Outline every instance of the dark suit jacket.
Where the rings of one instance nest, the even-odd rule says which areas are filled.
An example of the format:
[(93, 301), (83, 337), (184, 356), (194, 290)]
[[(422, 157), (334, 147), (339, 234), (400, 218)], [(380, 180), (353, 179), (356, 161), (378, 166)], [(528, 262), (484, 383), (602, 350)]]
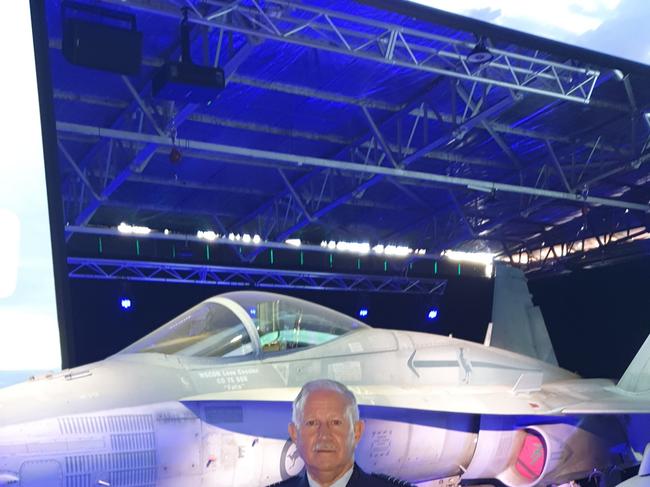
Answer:
[[(355, 462), (352, 475), (346, 487), (392, 487), (396, 486), (405, 487), (411, 487), (411, 484), (382, 474), (369, 474), (364, 472)], [(300, 474), (268, 487), (310, 487), (305, 469)]]

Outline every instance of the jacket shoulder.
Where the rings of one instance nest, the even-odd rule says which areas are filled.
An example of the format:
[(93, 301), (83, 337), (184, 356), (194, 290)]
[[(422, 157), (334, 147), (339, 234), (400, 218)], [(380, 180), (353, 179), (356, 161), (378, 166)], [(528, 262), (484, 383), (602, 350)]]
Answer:
[(276, 483), (271, 484), (266, 487), (298, 487), (300, 484), (300, 476), (294, 476)]
[(389, 476), (384, 474), (372, 473), (367, 475), (372, 479), (371, 484), (374, 487), (412, 487), (412, 484), (394, 477)]

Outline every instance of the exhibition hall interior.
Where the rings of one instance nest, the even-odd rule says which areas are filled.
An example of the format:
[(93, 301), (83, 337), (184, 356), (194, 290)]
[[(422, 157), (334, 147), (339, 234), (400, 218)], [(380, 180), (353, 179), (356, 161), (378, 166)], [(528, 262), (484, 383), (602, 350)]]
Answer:
[(301, 475), (305, 462), (287, 431), (295, 395), (308, 380), (331, 379), (347, 385), (356, 397), (366, 426), (354, 457), (362, 469), (423, 486), (650, 485), (650, 393), (650, 229), (650, 34), (645, 24), (650, 8), (646, 0), (572, 0), (565, 2), (381, 0), (29, 0), (1, 20), (3, 158), (0, 175), (0, 486), (265, 486)]

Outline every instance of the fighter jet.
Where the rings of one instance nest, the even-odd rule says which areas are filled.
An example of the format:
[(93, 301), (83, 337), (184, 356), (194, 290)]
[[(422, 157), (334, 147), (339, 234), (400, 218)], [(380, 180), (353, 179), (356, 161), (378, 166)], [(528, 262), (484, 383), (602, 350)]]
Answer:
[(608, 380), (584, 380), (558, 366), (540, 311), (533, 305), (521, 271), (498, 266), (495, 285), (493, 323), (483, 344), (432, 334), (371, 328), (362, 322), (313, 303), (272, 293), (244, 291), (222, 294), (202, 302), (120, 352), (100, 362), (41, 377), (0, 390), (0, 485), (51, 487), (114, 486), (264, 486), (298, 473), (303, 465), (287, 435), (291, 402), (304, 382), (325, 376), (349, 385), (358, 398), (367, 427), (356, 454), (357, 463), (369, 471), (386, 473), (416, 483), (437, 480), (435, 485), (490, 484), (523, 487), (563, 483), (595, 475), (610, 483), (609, 471), (637, 465), (648, 438), (647, 415), (650, 411), (650, 340), (644, 344), (618, 384)]
[(645, 449), (642, 461), (638, 471), (638, 475), (626, 480), (618, 485), (621, 487), (646, 487), (650, 486), (650, 443), (648, 443)]

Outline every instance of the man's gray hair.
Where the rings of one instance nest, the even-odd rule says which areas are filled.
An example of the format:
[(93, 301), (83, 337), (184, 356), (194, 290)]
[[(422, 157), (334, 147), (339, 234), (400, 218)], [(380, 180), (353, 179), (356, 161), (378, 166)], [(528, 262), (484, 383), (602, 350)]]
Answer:
[(346, 414), (349, 418), (351, 428), (360, 419), (359, 410), (356, 398), (352, 392), (343, 384), (337, 381), (326, 379), (317, 379), (305, 383), (293, 403), (292, 420), (296, 427), (300, 428), (302, 420), (305, 402), (309, 395), (313, 392), (321, 390), (327, 390), (334, 391), (342, 395), (348, 404), (346, 408)]

